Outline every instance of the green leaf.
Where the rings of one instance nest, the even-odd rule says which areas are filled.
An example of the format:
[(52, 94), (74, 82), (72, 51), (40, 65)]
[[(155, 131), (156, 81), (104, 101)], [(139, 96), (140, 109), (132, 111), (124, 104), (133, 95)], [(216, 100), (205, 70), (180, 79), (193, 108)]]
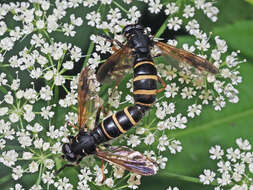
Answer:
[(247, 2), (253, 4), (253, 0), (244, 0)]
[(212, 31), (213, 28), (217, 27), (221, 27), (227, 24), (232, 24), (238, 21), (239, 20), (244, 20), (249, 19), (247, 20), (253, 19), (253, 13), (252, 15), (253, 10), (253, 6), (251, 6), (246, 2), (243, 0), (229, 0), (229, 2), (227, 1), (215, 1), (213, 5), (219, 9), (218, 18), (219, 19), (215, 22), (210, 21), (210, 20), (205, 14), (200, 11), (196, 12), (197, 19), (200, 25), (204, 30), (206, 32)]
[(235, 50), (240, 50), (243, 54), (252, 58), (253, 58), (252, 43), (253, 45), (253, 20), (248, 20), (250, 21), (245, 20), (247, 21), (239, 21), (234, 24), (225, 26), (223, 27), (219, 27), (214, 29), (214, 33), (215, 35), (219, 35), (221, 38), (226, 40), (229, 46), (230, 46)]

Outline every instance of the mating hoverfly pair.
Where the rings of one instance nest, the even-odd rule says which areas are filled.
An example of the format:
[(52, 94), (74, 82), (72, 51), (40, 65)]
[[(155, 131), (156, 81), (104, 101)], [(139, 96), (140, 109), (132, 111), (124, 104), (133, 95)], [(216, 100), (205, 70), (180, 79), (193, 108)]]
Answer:
[[(206, 60), (189, 52), (161, 42), (157, 42), (145, 31), (144, 27), (138, 24), (126, 26), (123, 30), (123, 34), (126, 38), (126, 43), (122, 44), (105, 36), (105, 39), (117, 44), (121, 47), (116, 50), (114, 54), (109, 57), (106, 62), (101, 65), (97, 72), (97, 80), (102, 83), (108, 75), (113, 75), (117, 76), (119, 71), (123, 71), (127, 68), (133, 68), (134, 75), (133, 84), (133, 94), (135, 102), (133, 106), (127, 107), (120, 111), (105, 119), (100, 124), (99, 121), (101, 106), (97, 111), (94, 130), (87, 131), (86, 121), (87, 121), (86, 115), (89, 104), (89, 79), (87, 67), (82, 71), (79, 78), (78, 93), (78, 117), (79, 133), (74, 137), (69, 135), (69, 143), (65, 143), (62, 148), (63, 157), (69, 161), (78, 164), (86, 155), (94, 154), (99, 158), (115, 164), (129, 171), (142, 175), (152, 175), (156, 173), (156, 163), (141, 153), (130, 149), (126, 147), (112, 147), (105, 151), (98, 148), (99, 144), (106, 142), (124, 133), (137, 123), (151, 107), (156, 98), (156, 94), (164, 90), (167, 84), (157, 75), (157, 71), (151, 53), (151, 49), (155, 46), (161, 50), (161, 56), (170, 57), (179, 62), (183, 62), (196, 68), (201, 71), (206, 71), (213, 74), (218, 74), (218, 69)], [(158, 80), (164, 86), (160, 89), (157, 89), (157, 84)], [(58, 173), (65, 167), (72, 164), (62, 166)]]

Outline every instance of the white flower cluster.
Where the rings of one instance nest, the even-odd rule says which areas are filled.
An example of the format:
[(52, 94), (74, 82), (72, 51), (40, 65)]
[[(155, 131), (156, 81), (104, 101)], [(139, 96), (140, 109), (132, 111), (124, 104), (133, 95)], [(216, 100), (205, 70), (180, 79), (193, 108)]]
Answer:
[(241, 138), (236, 139), (237, 148), (233, 148), (231, 147), (225, 150), (220, 147), (222, 146), (217, 145), (213, 147), (209, 150), (211, 160), (217, 160), (217, 166), (218, 168), (216, 172), (206, 169), (204, 171), (200, 176), (200, 180), (203, 184), (208, 185), (214, 182), (218, 184), (214, 189), (216, 190), (220, 190), (224, 189), (228, 187), (232, 190), (253, 189), (252, 179), (253, 171), (253, 156), (252, 147), (250, 143), (247, 139), (244, 140)]
[[(82, 17), (87, 21), (88, 27), (94, 27), (105, 32), (114, 34), (117, 41), (124, 42), (123, 36), (115, 34), (122, 31), (122, 27), (128, 24), (137, 23), (142, 14), (132, 0), (123, 0), (120, 5), (117, 0), (58, 0), (54, 1), (44, 0), (31, 0), (22, 2), (0, 4), (0, 90), (1, 96), (0, 103), (0, 163), (11, 171), (13, 181), (21, 180), (25, 176), (33, 175), (37, 177), (36, 183), (30, 187), (23, 187), (18, 182), (10, 189), (44, 189), (48, 188), (65, 189), (90, 189), (94, 186), (107, 186), (113, 189), (127, 187), (133, 189), (137, 189), (141, 183), (141, 176), (134, 174), (128, 174), (123, 169), (107, 163), (103, 168), (107, 179), (102, 183), (103, 175), (97, 161), (92, 156), (86, 157), (82, 162), (82, 168), (77, 176), (54, 175), (59, 166), (62, 143), (68, 142), (67, 137), (75, 131), (64, 126), (65, 121), (75, 124), (77, 120), (77, 98), (78, 76), (70, 76), (65, 73), (74, 69), (76, 63), (83, 57), (81, 48), (74, 44), (58, 41), (55, 37), (55, 33), (62, 34), (64, 38), (72, 38), (78, 33), (77, 27), (83, 24), (82, 18), (72, 13), (68, 14), (68, 10), (80, 7), (89, 11)], [(158, 71), (167, 84), (164, 95), (159, 95), (149, 118), (144, 118), (141, 124), (122, 138), (111, 143), (119, 144), (123, 143), (135, 148), (144, 145), (146, 151), (143, 153), (158, 163), (161, 169), (165, 169), (168, 158), (161, 154), (168, 150), (173, 155), (182, 150), (182, 146), (180, 141), (169, 136), (170, 130), (185, 129), (188, 120), (201, 114), (204, 104), (212, 103), (216, 111), (226, 106), (225, 100), (234, 103), (238, 102), (238, 92), (235, 88), (242, 80), (237, 69), (240, 62), (237, 57), (238, 52), (233, 52), (227, 57), (227, 42), (215, 36), (215, 47), (209, 42), (210, 38), (202, 30), (194, 16), (196, 11), (202, 11), (212, 22), (217, 20), (218, 10), (213, 3), (205, 0), (196, 0), (180, 8), (176, 1), (163, 5), (160, 0), (142, 0), (148, 7), (149, 12), (155, 14), (164, 11), (168, 16), (166, 25), (169, 29), (178, 30), (184, 27), (190, 34), (196, 38), (195, 46), (186, 44), (182, 45), (184, 49), (208, 58), (214, 65), (220, 69), (220, 73), (216, 76), (193, 73), (184, 65), (180, 65), (180, 70), (167, 64), (157, 64)], [(110, 42), (99, 36), (91, 35), (91, 43), (86, 57), (91, 73), (89, 73), (91, 98), (95, 105), (92, 113), (87, 112), (89, 129), (94, 127), (96, 108), (103, 104), (101, 98), (97, 96), (100, 91), (100, 85), (95, 78), (95, 70), (102, 61), (102, 54), (115, 51)], [(116, 90), (110, 87), (108, 101), (113, 111), (117, 111), (130, 104), (134, 103), (132, 95), (132, 78), (127, 75), (131, 79), (124, 83)], [(187, 105), (185, 110), (181, 110), (177, 107), (180, 103), (175, 98), (186, 100), (196, 100), (195, 102)], [(18, 24), (14, 27), (7, 22), (7, 17)], [(78, 178), (78, 184), (72, 184), (70, 178)], [(116, 182), (124, 178), (126, 186)], [(170, 40), (170, 44), (177, 45), (175, 40)], [(17, 53), (13, 55), (14, 48), (19, 48)], [(30, 45), (23, 46), (24, 39)], [(63, 95), (58, 93), (60, 88), (64, 91)], [(210, 55), (203, 54), (210, 51)], [(94, 47), (97, 52), (92, 52)], [(151, 147), (156, 147), (154, 151)], [(174, 190), (179, 188), (170, 188)]]

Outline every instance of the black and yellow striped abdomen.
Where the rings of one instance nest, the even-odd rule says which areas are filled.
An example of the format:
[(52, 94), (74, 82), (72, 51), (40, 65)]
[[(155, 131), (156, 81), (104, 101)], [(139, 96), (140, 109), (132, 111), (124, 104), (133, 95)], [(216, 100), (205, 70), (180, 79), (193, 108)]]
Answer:
[(137, 104), (144, 106), (150, 107), (154, 103), (156, 99), (157, 87), (157, 80), (158, 80), (156, 67), (155, 66), (152, 60), (147, 60), (149, 61), (140, 61), (135, 64), (134, 65), (134, 70), (133, 89), (133, 94), (136, 105)]
[(132, 106), (124, 108), (124, 110), (120, 111), (105, 119), (100, 123), (96, 130), (98, 131), (98, 130), (102, 131), (103, 135), (107, 138), (107, 140), (117, 137), (122, 134), (127, 132), (132, 126), (136, 125), (138, 121), (140, 121), (143, 116), (145, 112), (142, 107), (138, 105), (133, 105), (135, 106)]

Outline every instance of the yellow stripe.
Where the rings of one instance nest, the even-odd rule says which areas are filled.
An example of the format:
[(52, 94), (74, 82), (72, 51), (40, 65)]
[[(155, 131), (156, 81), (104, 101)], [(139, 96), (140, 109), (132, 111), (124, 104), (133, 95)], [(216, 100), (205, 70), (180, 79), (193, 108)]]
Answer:
[(128, 132), (124, 130), (119, 123), (117, 119), (115, 114), (113, 114), (112, 117), (113, 120), (117, 126), (121, 133), (125, 133)]
[(124, 113), (125, 113), (132, 124), (132, 125), (136, 125), (136, 123), (134, 119), (132, 117), (128, 110), (128, 107), (125, 107), (124, 109)]
[(138, 75), (140, 76), (135, 77), (133, 81), (136, 81), (145, 79), (149, 79), (158, 80), (158, 79), (157, 75)]
[(143, 64), (150, 64), (154, 66), (156, 65), (151, 61), (143, 61), (138, 63), (133, 67), (135, 68)]
[(102, 125), (102, 129), (106, 136), (110, 139), (114, 138), (110, 136), (107, 132), (104, 127), (104, 122), (102, 122), (101, 127)]
[(133, 94), (137, 94), (148, 95), (156, 95), (157, 94), (157, 90), (156, 89), (154, 90), (137, 90), (133, 91)]
[(147, 104), (139, 102), (136, 102), (136, 104), (143, 105), (143, 106), (147, 106), (151, 107), (153, 105), (151, 104)]

